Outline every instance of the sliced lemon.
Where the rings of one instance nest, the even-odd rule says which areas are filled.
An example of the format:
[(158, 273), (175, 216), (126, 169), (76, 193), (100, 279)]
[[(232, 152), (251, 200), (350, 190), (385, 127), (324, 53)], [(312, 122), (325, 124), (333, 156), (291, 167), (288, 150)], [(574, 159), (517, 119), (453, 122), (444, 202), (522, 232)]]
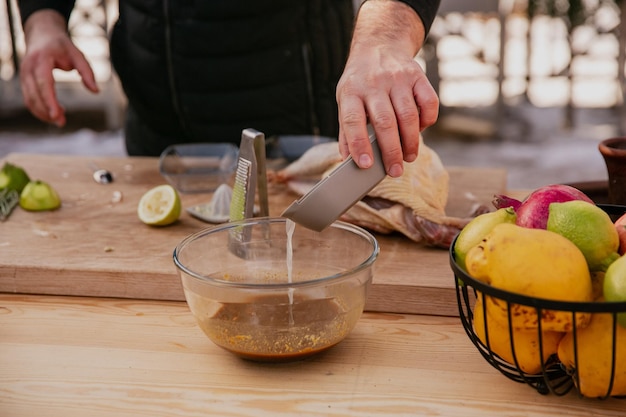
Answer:
[(179, 195), (173, 187), (169, 185), (159, 185), (146, 192), (142, 197), (139, 202), (137, 210), (138, 216), (141, 221), (146, 224), (156, 226), (163, 226), (171, 224), (178, 220), (181, 212), (181, 203)]
[(47, 183), (39, 180), (28, 182), (21, 192), (19, 204), (23, 209), (31, 211), (36, 211), (53, 210), (61, 206), (61, 201), (58, 193)]

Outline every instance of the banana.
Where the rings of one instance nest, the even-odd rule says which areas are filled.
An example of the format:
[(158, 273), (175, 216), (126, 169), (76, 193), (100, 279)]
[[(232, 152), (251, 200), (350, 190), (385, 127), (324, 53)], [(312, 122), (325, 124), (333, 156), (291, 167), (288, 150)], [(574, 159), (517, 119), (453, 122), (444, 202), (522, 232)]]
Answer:
[[(613, 315), (606, 313), (593, 314), (589, 325), (583, 329), (577, 329), (576, 336), (576, 351), (574, 347), (574, 332), (567, 333), (560, 342), (558, 348), (558, 358), (569, 371), (578, 373), (574, 380), (581, 395), (591, 398), (608, 396), (611, 379), (611, 373), (613, 357)], [(610, 396), (621, 396), (626, 395), (626, 328), (617, 324), (615, 340), (615, 374), (612, 381), (613, 385), (610, 392)], [(579, 356), (577, 361), (575, 355)]]
[[(557, 353), (558, 344), (565, 333), (550, 331), (544, 331), (539, 334), (538, 329), (526, 330), (513, 329), (509, 333), (509, 327), (498, 321), (491, 319), (489, 313), (485, 319), (482, 293), (478, 293), (478, 297), (474, 309), (474, 319), (473, 324), (475, 333), (485, 346), (488, 346), (491, 351), (510, 364), (516, 366), (527, 374), (538, 374), (542, 372), (542, 367), (552, 355)], [(486, 334), (490, 335), (488, 345)], [(511, 346), (511, 338), (513, 342), (513, 350)], [(540, 335), (542, 348), (540, 349)]]

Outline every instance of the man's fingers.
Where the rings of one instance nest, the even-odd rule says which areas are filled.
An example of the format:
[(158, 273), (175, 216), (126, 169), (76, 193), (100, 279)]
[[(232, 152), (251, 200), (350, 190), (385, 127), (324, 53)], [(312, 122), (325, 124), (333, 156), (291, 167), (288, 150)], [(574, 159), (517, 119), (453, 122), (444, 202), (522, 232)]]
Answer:
[(435, 124), (438, 118), (439, 110), (439, 99), (436, 92), (430, 83), (425, 77), (425, 74), (423, 79), (415, 84), (413, 91), (418, 108), (420, 112), (419, 118), (420, 120), (420, 132), (426, 128)]
[(347, 96), (338, 100), (341, 131), (339, 139), (340, 145), (340, 151), (345, 158), (349, 152), (360, 168), (369, 168), (373, 162), (373, 155), (367, 129), (367, 116), (364, 103), (358, 96)]
[(55, 87), (55, 81), (53, 75), (52, 70), (44, 67), (38, 67), (34, 72), (34, 76), (36, 80), (37, 90), (38, 95), (37, 100), (41, 101), (46, 110), (48, 117), (47, 121), (59, 126), (65, 125), (65, 118), (64, 111), (57, 99)]
[(99, 89), (95, 79), (95, 76), (91, 67), (83, 54), (76, 48), (72, 48), (70, 51), (70, 58), (72, 63), (72, 67), (75, 68), (81, 77), (84, 86), (89, 90), (95, 93), (99, 92)]
[(395, 110), (390, 98), (388, 94), (376, 95), (367, 103), (368, 107), (369, 120), (374, 129), (382, 156), (386, 171), (390, 176), (395, 177), (402, 175), (403, 169), (403, 153), (400, 135)]
[(43, 121), (50, 122), (49, 113), (42, 98), (41, 98), (36, 84), (33, 77), (20, 77), (24, 103), (28, 109), (32, 112), (34, 116)]
[(22, 72), (20, 79), (22, 87), (24, 102), (31, 112), (39, 119), (48, 123), (52, 122), (51, 113), (44, 96), (45, 86), (45, 81), (39, 81), (35, 72)]
[(34, 116), (43, 121), (48, 123), (52, 123), (58, 126), (63, 126), (65, 123), (65, 116), (64, 111), (58, 102), (54, 85), (54, 79), (50, 67), (43, 64), (32, 67), (27, 66), (22, 67), (20, 73), (20, 81), (22, 88), (22, 93), (25, 105), (31, 111)]
[(414, 161), (417, 157), (419, 145), (420, 125), (420, 116), (415, 97), (412, 95), (410, 90), (399, 88), (394, 88), (391, 92), (390, 96), (394, 107), (403, 155), (404, 160), (408, 162)]

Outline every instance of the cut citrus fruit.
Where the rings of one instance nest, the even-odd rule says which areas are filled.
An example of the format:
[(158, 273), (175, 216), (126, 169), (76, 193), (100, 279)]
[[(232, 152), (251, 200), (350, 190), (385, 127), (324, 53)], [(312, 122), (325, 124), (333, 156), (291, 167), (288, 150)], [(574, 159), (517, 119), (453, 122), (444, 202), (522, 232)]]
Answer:
[(145, 224), (157, 226), (163, 226), (171, 224), (178, 220), (181, 212), (181, 203), (179, 195), (173, 187), (169, 185), (160, 185), (151, 189), (144, 194), (140, 200), (138, 206), (137, 211), (139, 219)]
[(36, 211), (53, 210), (61, 206), (61, 202), (60, 197), (54, 189), (47, 183), (39, 180), (28, 182), (21, 192), (19, 204), (23, 209), (31, 211)]

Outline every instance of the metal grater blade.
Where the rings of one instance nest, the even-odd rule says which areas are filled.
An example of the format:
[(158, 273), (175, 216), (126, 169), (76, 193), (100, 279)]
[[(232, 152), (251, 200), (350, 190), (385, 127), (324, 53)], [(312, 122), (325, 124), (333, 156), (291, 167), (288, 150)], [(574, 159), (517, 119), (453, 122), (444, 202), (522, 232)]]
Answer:
[(0, 191), (0, 221), (3, 221), (7, 219), (13, 210), (19, 203), (19, 193), (15, 190), (4, 189)]
[[(265, 167), (265, 137), (263, 133), (252, 129), (243, 129), (239, 152), (239, 156), (230, 210), (230, 222), (239, 221), (254, 217), (254, 209), (257, 187), (259, 187), (259, 200), (261, 205), (266, 207), (261, 209), (261, 213), (267, 213), (267, 193)], [(242, 226), (231, 229), (229, 239), (230, 251), (243, 258), (247, 257), (247, 244), (250, 239), (251, 227)]]
[(230, 208), (230, 220), (233, 221), (242, 220), (246, 217), (245, 208), (246, 210), (247, 186), (249, 180), (252, 162), (243, 158), (239, 158), (238, 164), (236, 172)]

